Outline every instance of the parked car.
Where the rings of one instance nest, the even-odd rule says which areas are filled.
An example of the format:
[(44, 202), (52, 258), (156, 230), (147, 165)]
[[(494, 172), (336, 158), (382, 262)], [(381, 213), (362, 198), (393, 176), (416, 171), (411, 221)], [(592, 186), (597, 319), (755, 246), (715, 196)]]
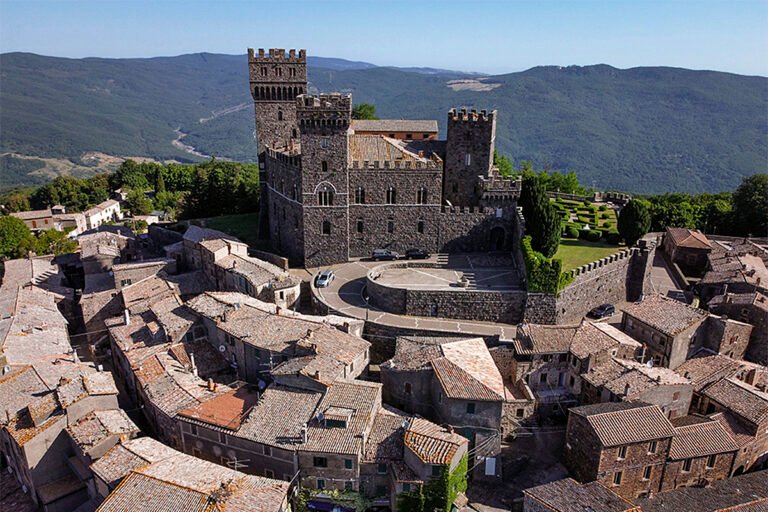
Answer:
[(333, 280), (334, 280), (335, 276), (334, 272), (330, 270), (327, 270), (322, 272), (317, 276), (316, 281), (316, 287), (321, 288), (329, 286)]
[(611, 316), (615, 313), (615, 309), (614, 305), (606, 303), (592, 309), (587, 315), (591, 317), (597, 319), (603, 318)]
[(400, 254), (394, 251), (386, 249), (375, 249), (372, 253), (372, 259), (376, 261), (385, 260), (395, 260), (400, 258)]
[(425, 250), (421, 249), (410, 249), (405, 252), (405, 259), (426, 259), (430, 257), (430, 253)]

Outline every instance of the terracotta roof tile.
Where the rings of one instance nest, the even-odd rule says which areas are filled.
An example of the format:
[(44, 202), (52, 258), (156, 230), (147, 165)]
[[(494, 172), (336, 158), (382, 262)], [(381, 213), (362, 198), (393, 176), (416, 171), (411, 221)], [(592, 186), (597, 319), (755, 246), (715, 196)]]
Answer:
[(672, 239), (677, 246), (681, 247), (697, 249), (711, 249), (711, 244), (704, 234), (697, 230), (692, 230), (685, 228), (667, 227), (666, 232)]
[(675, 435), (672, 439), (670, 450), (670, 459), (679, 460), (690, 458), (737, 451), (739, 447), (718, 421), (709, 421), (683, 426), (675, 427)]
[(516, 352), (521, 355), (538, 354), (568, 353), (571, 343), (579, 327), (575, 325), (552, 326), (546, 325), (530, 324), (526, 323), (519, 326), (521, 336), (512, 342)]
[(404, 441), (405, 447), (412, 451), (421, 460), (427, 464), (445, 465), (450, 464), (459, 448), (468, 443), (467, 439), (457, 434), (444, 429), (433, 423), (421, 418), (413, 418), (405, 432)]
[(401, 411), (383, 406), (376, 414), (373, 425), (367, 439), (363, 459), (368, 462), (380, 462), (396, 460), (402, 460), (403, 456), (404, 429), (403, 424), (412, 418)]
[(628, 315), (635, 318), (667, 335), (674, 336), (691, 326), (707, 318), (707, 313), (703, 310), (691, 307), (678, 301), (656, 294), (646, 298), (642, 302), (628, 306), (622, 310)]
[(573, 414), (578, 414), (585, 417), (604, 447), (618, 446), (627, 444), (671, 437), (675, 435), (674, 428), (658, 406), (639, 403), (608, 403), (577, 407), (569, 410)]
[(423, 132), (438, 132), (438, 125), (436, 120), (388, 120), (384, 119), (374, 120), (360, 120), (356, 119), (351, 121), (351, 128), (356, 131), (379, 132), (401, 132), (412, 133), (417, 136), (420, 137)]
[(699, 391), (705, 387), (721, 379), (735, 375), (740, 370), (740, 364), (736, 361), (723, 355), (715, 354), (708, 352), (698, 352), (693, 358), (689, 359), (676, 368), (675, 372), (691, 381), (695, 391)]
[(611, 512), (630, 512), (639, 511), (638, 507), (613, 492), (598, 482), (593, 482), (582, 484), (570, 478), (566, 478), (538, 486), (526, 489), (523, 492), (538, 503), (542, 504), (549, 510), (560, 512), (583, 512), (588, 511)]
[(704, 389), (703, 394), (726, 408), (733, 413), (757, 425), (761, 425), (768, 420), (768, 395), (747, 384), (732, 378), (725, 378)]
[(246, 416), (259, 400), (259, 394), (251, 389), (246, 384), (237, 389), (224, 393), (209, 400), (180, 411), (179, 415), (231, 430), (238, 430)]

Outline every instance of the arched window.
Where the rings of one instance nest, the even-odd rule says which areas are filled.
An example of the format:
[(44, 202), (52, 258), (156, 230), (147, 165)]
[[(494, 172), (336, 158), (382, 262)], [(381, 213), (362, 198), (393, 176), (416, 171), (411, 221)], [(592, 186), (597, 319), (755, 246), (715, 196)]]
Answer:
[(358, 204), (365, 204), (365, 189), (362, 187), (357, 187), (355, 191), (355, 203)]
[(390, 233), (394, 233), (394, 218), (390, 217), (387, 222), (387, 232)]
[(322, 224), (322, 234), (325, 235), (330, 235), (331, 233), (331, 225), (330, 221), (326, 220), (324, 220)]
[(465, 164), (468, 168), (471, 164), (471, 154), (469, 153), (468, 152), (465, 156)]
[(421, 234), (425, 233), (424, 232), (424, 228), (425, 224), (423, 220), (419, 220), (417, 224), (417, 232)]
[(278, 110), (278, 121), (283, 121), (283, 112), (282, 110)]
[(396, 204), (396, 191), (394, 187), (389, 187), (386, 192), (386, 204)]
[(333, 190), (328, 187), (324, 187), (318, 191), (318, 204), (321, 206), (333, 206)]
[(425, 187), (420, 187), (417, 192), (417, 204), (426, 204), (427, 202), (427, 191)]

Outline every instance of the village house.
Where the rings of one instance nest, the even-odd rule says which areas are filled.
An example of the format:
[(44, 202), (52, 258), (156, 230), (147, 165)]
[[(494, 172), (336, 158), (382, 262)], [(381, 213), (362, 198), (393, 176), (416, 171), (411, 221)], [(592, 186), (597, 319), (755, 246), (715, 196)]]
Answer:
[(565, 462), (572, 476), (582, 482), (597, 481), (622, 497), (630, 499), (660, 491), (662, 482), (664, 467), (675, 432), (674, 428), (662, 411), (657, 406), (632, 402), (615, 402), (583, 406), (570, 409), (566, 438)]
[(24, 221), (27, 226), (34, 234), (44, 230), (53, 229), (60, 231), (70, 230), (69, 236), (73, 237), (78, 235), (88, 229), (85, 215), (81, 213), (66, 213), (66, 207), (57, 205), (47, 209), (18, 212), (12, 212), (11, 215)]
[(728, 292), (722, 295), (717, 295), (708, 302), (708, 308), (712, 313), (743, 322), (754, 326), (744, 356), (747, 360), (764, 365), (768, 365), (768, 296), (760, 292), (740, 293)]
[(385, 401), (410, 412), (416, 412), (441, 423), (455, 425), (456, 432), (468, 438), (472, 447), (477, 447), (472, 465), (484, 466), (479, 470), (480, 475), (495, 476), (500, 475), (500, 468), (496, 466), (496, 459), (500, 452), (500, 444), (503, 434), (501, 427), (504, 404), (507, 400), (519, 400), (521, 391), (507, 388), (497, 366), (482, 339), (432, 339), (402, 337), (397, 340), (395, 356), (381, 366), (381, 380), (384, 386)]
[(669, 419), (686, 416), (689, 410), (693, 393), (693, 387), (687, 379), (667, 368), (650, 366), (633, 361), (615, 358), (611, 358), (581, 375), (582, 383), (580, 401), (581, 405), (621, 401), (634, 401), (657, 405)]
[[(283, 269), (271, 263), (248, 256), (248, 245), (231, 236), (219, 231), (191, 225), (184, 234), (182, 242), (183, 257), (188, 269), (204, 271), (214, 290), (244, 293), (265, 302), (272, 302), (284, 308), (293, 308), (300, 295), (300, 282)], [(166, 252), (170, 255), (174, 251), (169, 248)]]
[(186, 307), (200, 319), (207, 331), (208, 340), (225, 358), (231, 361), (241, 379), (254, 384), (271, 372), (275, 378), (290, 379), (292, 375), (312, 378), (320, 384), (342, 378), (352, 379), (366, 371), (369, 360), (370, 343), (360, 338), (361, 322), (346, 318), (327, 316), (322, 317), (298, 314), (271, 304), (267, 304), (242, 293), (226, 292), (207, 292), (187, 302)]
[(731, 474), (736, 454), (739, 448), (735, 441), (719, 422), (708, 418), (690, 416), (673, 420), (675, 435), (672, 440), (667, 462), (665, 463), (661, 492), (672, 490), (681, 487), (703, 487), (709, 485), (714, 481), (728, 478)]
[(608, 512), (641, 512), (640, 508), (617, 494), (600, 483), (595, 481), (582, 484), (570, 478), (566, 478), (524, 490), (524, 512), (572, 512), (578, 510)]
[(98, 508), (98, 512), (155, 512), (159, 510), (194, 510), (202, 512), (237, 512), (249, 510), (269, 512), (286, 512), (290, 510), (288, 498), (290, 483), (267, 478), (250, 475), (172, 450), (159, 443), (148, 438), (141, 438), (116, 446), (94, 465), (94, 472), (108, 479), (120, 481)]
[(685, 228), (667, 227), (663, 242), (663, 247), (671, 261), (685, 268), (702, 271), (706, 268), (708, 261), (708, 256), (712, 250), (712, 245), (705, 235), (699, 231)]
[(86, 225), (88, 230), (94, 229), (106, 223), (120, 221), (123, 217), (119, 202), (110, 198), (83, 212), (86, 221)]
[(768, 250), (748, 240), (728, 244), (721, 242), (714, 243), (712, 252), (709, 256), (708, 270), (696, 286), (698, 294), (703, 302), (707, 303), (712, 297), (729, 293), (741, 294), (758, 292), (764, 295), (768, 294)]
[(670, 298), (658, 294), (647, 297), (644, 301), (623, 308), (622, 330), (643, 344), (646, 351), (642, 362), (652, 360), (654, 365), (674, 369), (702, 347), (730, 354), (735, 358), (741, 358), (746, 350), (752, 331), (752, 325), (711, 315), (700, 309), (694, 308)]

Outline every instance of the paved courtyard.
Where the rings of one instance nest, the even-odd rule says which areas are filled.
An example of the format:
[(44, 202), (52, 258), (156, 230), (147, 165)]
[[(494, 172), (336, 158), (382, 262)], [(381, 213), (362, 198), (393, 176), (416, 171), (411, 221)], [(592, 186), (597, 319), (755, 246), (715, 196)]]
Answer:
[[(510, 291), (520, 289), (520, 281), (517, 269), (512, 264), (495, 267), (477, 267), (472, 264), (472, 259), (468, 257), (466, 263), (461, 259), (452, 263), (446, 263), (446, 267), (436, 268), (413, 267), (407, 268), (386, 268), (378, 275), (377, 282), (389, 286), (425, 290), (456, 290), (463, 289), (486, 291)], [(462, 278), (467, 280), (466, 286), (462, 286), (458, 283)]]

